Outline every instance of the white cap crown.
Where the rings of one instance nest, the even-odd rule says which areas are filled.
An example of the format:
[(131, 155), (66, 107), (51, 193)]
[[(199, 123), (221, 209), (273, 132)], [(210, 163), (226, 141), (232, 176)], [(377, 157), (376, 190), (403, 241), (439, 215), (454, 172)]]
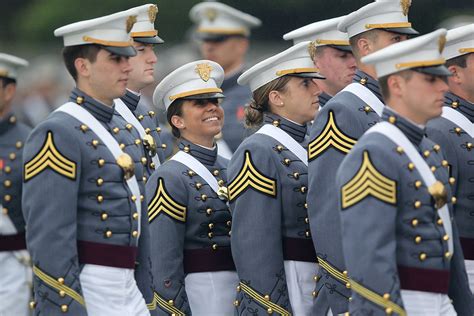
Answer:
[(28, 66), (29, 64), (26, 60), (19, 58), (15, 56), (3, 53), (0, 53), (0, 77), (8, 78), (16, 80), (18, 75), (18, 70), (19, 68)]
[(450, 59), (466, 54), (470, 53), (474, 53), (474, 24), (470, 24), (468, 25), (462, 26), (448, 31), (447, 36), (447, 41), (445, 49), (443, 54), (446, 59)]
[(338, 23), (344, 18), (344, 16), (330, 19), (313, 23), (307, 25), (292, 31), (283, 35), (283, 40), (293, 40), (294, 44), (307, 41), (314, 41), (315, 46), (333, 45), (344, 46), (349, 46), (349, 39), (346, 33), (340, 32), (337, 28)]

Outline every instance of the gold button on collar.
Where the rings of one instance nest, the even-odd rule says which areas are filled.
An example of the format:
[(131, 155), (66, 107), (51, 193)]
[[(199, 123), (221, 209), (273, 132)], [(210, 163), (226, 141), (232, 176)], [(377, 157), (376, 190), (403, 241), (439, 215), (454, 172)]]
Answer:
[(79, 105), (83, 104), (84, 100), (84, 98), (80, 96), (79, 95), (76, 99), (76, 103)]
[(390, 122), (388, 123), (395, 124), (396, 122), (396, 117), (394, 116), (390, 116), (388, 121)]

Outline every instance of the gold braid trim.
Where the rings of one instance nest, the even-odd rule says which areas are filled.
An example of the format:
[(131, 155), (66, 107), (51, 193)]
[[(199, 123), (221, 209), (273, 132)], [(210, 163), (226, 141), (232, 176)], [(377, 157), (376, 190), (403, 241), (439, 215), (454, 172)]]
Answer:
[[(255, 301), (263, 306), (268, 309), (267, 312), (271, 309), (273, 313), (274, 312), (280, 315), (285, 316), (291, 316), (291, 313), (287, 311), (283, 308), (267, 299), (247, 285), (241, 282), (240, 281), (240, 286), (241, 290), (255, 300)], [(269, 314), (271, 314), (270, 311)]]
[(185, 313), (181, 311), (177, 308), (171, 302), (167, 301), (161, 297), (158, 293), (155, 292), (154, 295), (154, 302), (163, 309), (171, 315), (176, 316), (185, 316)]

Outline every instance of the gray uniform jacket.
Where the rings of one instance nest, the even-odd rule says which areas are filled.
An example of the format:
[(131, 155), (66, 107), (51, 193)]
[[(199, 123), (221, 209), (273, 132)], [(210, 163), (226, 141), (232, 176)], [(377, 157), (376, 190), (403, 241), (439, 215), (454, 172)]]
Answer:
[[(345, 287), (345, 277), (341, 279), (337, 276), (345, 270), (344, 260), (342, 250), (340, 226), (340, 217), (337, 211), (337, 190), (335, 181), (336, 171), (343, 159), (366, 130), (380, 121), (380, 117), (362, 100), (350, 92), (340, 92), (335, 96), (321, 109), (312, 126), (308, 151), (309, 158), (308, 197), (308, 211), (314, 243), (321, 268), (319, 271), (316, 294), (316, 310), (319, 311), (327, 307), (328, 303), (334, 314), (347, 312), (347, 305), (350, 294), (350, 290)], [(353, 81), (361, 83), (371, 90), (382, 101), (378, 82), (366, 74), (358, 70)]]
[[(61, 315), (66, 311), (73, 315), (87, 315), (79, 277), (84, 264), (94, 264), (122, 268), (136, 268), (135, 274), (150, 273), (149, 260), (137, 260), (137, 252), (141, 258), (149, 257), (149, 235), (144, 196), (133, 196), (125, 182), (124, 173), (109, 150), (87, 126), (64, 112), (54, 112), (34, 129), (27, 140), (24, 151), (24, 185), (22, 201), (27, 228), (26, 237), (28, 249), (32, 255), (34, 276), (35, 315)], [(143, 178), (144, 172), (141, 159), (144, 155), (143, 147), (135, 141), (140, 138), (137, 130), (127, 128), (127, 123), (118, 115), (114, 115), (115, 110), (91, 98), (78, 89), (74, 89), (70, 100), (77, 103), (92, 114), (107, 129), (133, 161), (134, 173), (139, 183), (140, 191), (144, 192)], [(152, 278), (148, 278), (148, 284), (138, 284), (147, 303), (153, 304)], [(137, 212), (134, 199), (142, 199), (142, 217)], [(141, 219), (141, 234), (138, 234), (139, 218)]]
[[(435, 200), (429, 192), (415, 166), (401, 148), (386, 137), (378, 133), (364, 135), (344, 159), (337, 173), (337, 185), (340, 204), (344, 255), (353, 295), (349, 305), (350, 315), (385, 315), (388, 310), (398, 315), (404, 312), (400, 289), (449, 294), (453, 300), (458, 315), (473, 315), (474, 311), (470, 305), (471, 297), (457, 227), (452, 221), (454, 254), (448, 252), (448, 238), (441, 219), (435, 206)], [(447, 202), (452, 218), (452, 196), (448, 172), (448, 165), (439, 146), (424, 136), (424, 130), (386, 108), (382, 119), (396, 125), (414, 145), (430, 167), (436, 179), (444, 185), (445, 194), (439, 193), (440, 198)]]
[[(316, 262), (316, 256), (312, 242), (306, 206), (307, 180), (307, 167), (299, 158), (276, 140), (266, 135), (256, 133), (245, 140), (235, 153), (229, 165), (229, 191), (230, 205), (233, 216), (232, 251), (240, 282), (238, 289), (236, 305), (236, 315), (290, 315), (292, 310), (288, 294), (284, 265), (284, 260)], [(306, 126), (300, 126), (274, 114), (266, 114), (264, 120), (265, 124), (272, 124), (279, 127), (306, 148)]]
[[(185, 290), (185, 277), (187, 273), (222, 271), (235, 271), (230, 248), (231, 220), (231, 215), (225, 200), (220, 199), (203, 178), (183, 164), (173, 160), (169, 160), (159, 167), (152, 175), (146, 185), (151, 236), (153, 243), (152, 251), (153, 271), (156, 282), (156, 291), (157, 307), (160, 315), (191, 315), (190, 309)], [(201, 162), (216, 178), (219, 183), (225, 186), (227, 182), (227, 160), (217, 155), (217, 148), (210, 150), (194, 144), (182, 139), (178, 148), (188, 153)]]
[(0, 211), (8, 216), (15, 227), (17, 233), (13, 235), (3, 235), (0, 231), (0, 251), (6, 251), (26, 249), (25, 234), (25, 222), (23, 217), (21, 200), (22, 188), (22, 156), (24, 143), (31, 129), (25, 125), (18, 122), (14, 115), (8, 115), (0, 120), (0, 204), (4, 207)]
[[(453, 122), (445, 118), (441, 117), (440, 118), (430, 121), (427, 127), (427, 136), (441, 146), (450, 164), (450, 176), (453, 183), (453, 193), (457, 199), (454, 209), (454, 216), (458, 227), (465, 258), (468, 260), (474, 260), (474, 146), (474, 139)], [(471, 103), (451, 93), (446, 93), (445, 106), (452, 107), (461, 113), (473, 123), (474, 121), (474, 104)]]
[(243, 124), (244, 118), (244, 106), (250, 101), (252, 94), (248, 86), (239, 86), (236, 79), (243, 73), (240, 70), (239, 72), (225, 79), (221, 87), (226, 97), (223, 101), (222, 105), (225, 115), (225, 121), (222, 130), (222, 135), (224, 140), (232, 151), (234, 152), (243, 140), (248, 134), (245, 129)]

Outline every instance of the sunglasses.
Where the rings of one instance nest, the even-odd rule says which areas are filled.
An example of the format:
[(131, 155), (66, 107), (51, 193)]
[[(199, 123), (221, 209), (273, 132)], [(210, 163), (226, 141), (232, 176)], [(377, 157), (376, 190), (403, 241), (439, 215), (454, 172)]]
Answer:
[(205, 106), (210, 103), (215, 105), (219, 105), (220, 104), (220, 100), (217, 98), (207, 98), (203, 99), (194, 99), (193, 102), (196, 105), (201, 106)]

